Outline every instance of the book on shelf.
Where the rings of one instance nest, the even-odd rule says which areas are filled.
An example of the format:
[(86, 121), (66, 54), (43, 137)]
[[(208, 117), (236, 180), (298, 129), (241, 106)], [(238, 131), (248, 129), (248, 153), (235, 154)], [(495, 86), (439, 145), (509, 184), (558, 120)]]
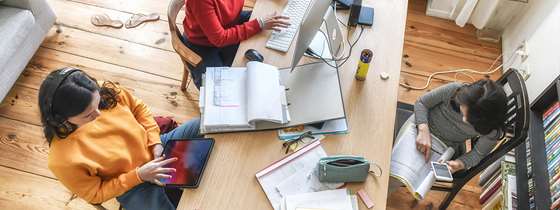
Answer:
[(482, 208), (482, 210), (501, 210), (503, 206), (503, 194), (500, 190), (496, 195), (485, 204)]
[(489, 199), (491, 197), (498, 192), (502, 185), (502, 180), (499, 178), (492, 183), (483, 191), (480, 197), (479, 203), (482, 204), (486, 203)]
[(478, 183), (480, 187), (484, 186), (495, 173), (500, 167), (501, 163), (500, 165), (501, 160), (503, 160), (503, 157), (500, 158), (490, 165), (484, 170), (480, 173), (480, 178)]
[(549, 108), (547, 109), (543, 115), (543, 125), (545, 128), (549, 126), (548, 125), (560, 115), (560, 106), (558, 106), (558, 102), (557, 102)]
[(543, 114), (543, 118), (545, 118), (549, 116), (552, 112), (560, 107), (560, 102), (555, 102), (555, 103), (548, 107), (544, 113)]
[(498, 173), (496, 172), (489, 180), (486, 184), (482, 186), (482, 189), (486, 189), (495, 182), (495, 180), (499, 179), (501, 178), (500, 173)]
[(516, 176), (515, 163), (507, 161), (503, 161), (502, 164), (501, 168), (502, 182), (502, 192), (504, 196), (503, 199), (503, 203), (502, 205), (503, 209), (514, 209), (512, 205), (511, 204), (514, 199), (516, 200), (516, 195), (517, 193), (516, 186), (514, 187), (513, 188), (509, 182), (513, 179), (515, 181)]

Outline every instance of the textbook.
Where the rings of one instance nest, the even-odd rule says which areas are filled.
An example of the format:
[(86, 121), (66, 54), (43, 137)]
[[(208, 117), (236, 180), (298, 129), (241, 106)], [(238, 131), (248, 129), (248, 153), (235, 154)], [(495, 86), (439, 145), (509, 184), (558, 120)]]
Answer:
[(261, 121), (267, 121), (278, 124), (285, 124), (290, 121), (290, 117), (287, 105), (285, 89), (280, 83), (279, 74), (278, 69), (274, 66), (258, 62), (249, 62), (246, 68), (239, 68), (219, 67), (207, 68), (204, 83), (204, 97), (200, 100), (205, 102), (201, 108), (202, 114), (201, 130), (210, 132), (215, 131), (228, 130), (232, 131), (239, 130), (250, 130), (256, 128), (256, 122)]
[(404, 137), (394, 146), (392, 154), (390, 169), (390, 176), (397, 179), (404, 184), (411, 193), (415, 199), (420, 200), (425, 197), (426, 193), (430, 191), (432, 186), (435, 182), (435, 176), (431, 166), (431, 161), (437, 162), (450, 160), (455, 152), (453, 148), (447, 146), (442, 142), (436, 138), (432, 138), (432, 152), (431, 158), (427, 163), (423, 153), (419, 152), (416, 147), (415, 140), (416, 133), (414, 131), (414, 135), (409, 135)]
[(268, 64), (257, 62), (248, 62), (245, 67), (208, 67), (203, 78), (203, 84), (200, 90), (199, 104), (201, 115), (201, 126), (200, 130), (201, 134), (246, 131), (270, 130), (303, 125), (314, 124), (327, 121), (346, 118), (338, 71), (323, 62), (296, 67), (297, 71), (292, 71), (288, 69), (281, 69)]

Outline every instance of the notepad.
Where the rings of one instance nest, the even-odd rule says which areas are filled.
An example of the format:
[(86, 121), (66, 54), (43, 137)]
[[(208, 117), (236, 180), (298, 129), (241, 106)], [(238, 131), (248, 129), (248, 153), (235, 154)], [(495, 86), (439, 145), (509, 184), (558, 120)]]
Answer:
[(201, 96), (201, 101), (205, 101), (201, 105), (202, 121), (201, 129), (203, 133), (208, 132), (218, 132), (222, 130), (246, 130), (255, 129), (256, 122), (265, 121), (278, 124), (285, 124), (289, 122), (290, 118), (286, 98), (285, 87), (280, 84), (279, 73), (277, 68), (271, 65), (258, 62), (249, 62), (246, 68), (214, 67), (207, 68), (205, 76), (204, 92)]
[(328, 156), (320, 145), (320, 141), (315, 141), (297, 151), (274, 163), (257, 173), (256, 177), (264, 192), (275, 210), (280, 210), (284, 197), (295, 194), (335, 189), (342, 186), (345, 183), (323, 183), (318, 181), (317, 164), (320, 158)]

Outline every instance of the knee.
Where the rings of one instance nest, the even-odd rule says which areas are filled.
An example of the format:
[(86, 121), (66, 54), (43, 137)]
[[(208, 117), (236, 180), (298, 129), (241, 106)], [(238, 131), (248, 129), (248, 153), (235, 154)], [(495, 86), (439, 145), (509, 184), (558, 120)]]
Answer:
[(187, 136), (192, 137), (201, 137), (199, 130), (200, 128), (200, 118), (194, 118), (196, 119), (192, 119), (186, 122), (185, 123), (187, 127)]

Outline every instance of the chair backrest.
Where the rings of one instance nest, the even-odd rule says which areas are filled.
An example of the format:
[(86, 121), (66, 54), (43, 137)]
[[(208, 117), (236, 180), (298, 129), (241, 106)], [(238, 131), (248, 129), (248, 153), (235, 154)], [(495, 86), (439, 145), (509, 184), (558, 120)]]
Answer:
[(498, 147), (494, 149), (491, 153), (481, 160), (479, 164), (473, 167), (468, 170), (459, 172), (453, 175), (455, 179), (469, 180), (490, 165), (510, 151), (518, 146), (526, 140), (528, 131), (530, 118), (529, 115), (529, 100), (525, 84), (523, 78), (516, 69), (510, 69), (496, 82), (503, 86), (507, 96), (507, 108), (508, 106), (506, 125), (506, 136), (500, 143)]
[(185, 4), (185, 0), (171, 0), (169, 4), (167, 13), (171, 39), (172, 45), (174, 49), (179, 55), (183, 61), (183, 62), (187, 62), (193, 66), (197, 66), (201, 62), (202, 58), (197, 54), (191, 50), (181, 41), (180, 36), (182, 36), (180, 31), (177, 26), (176, 21), (177, 16), (181, 9)]

